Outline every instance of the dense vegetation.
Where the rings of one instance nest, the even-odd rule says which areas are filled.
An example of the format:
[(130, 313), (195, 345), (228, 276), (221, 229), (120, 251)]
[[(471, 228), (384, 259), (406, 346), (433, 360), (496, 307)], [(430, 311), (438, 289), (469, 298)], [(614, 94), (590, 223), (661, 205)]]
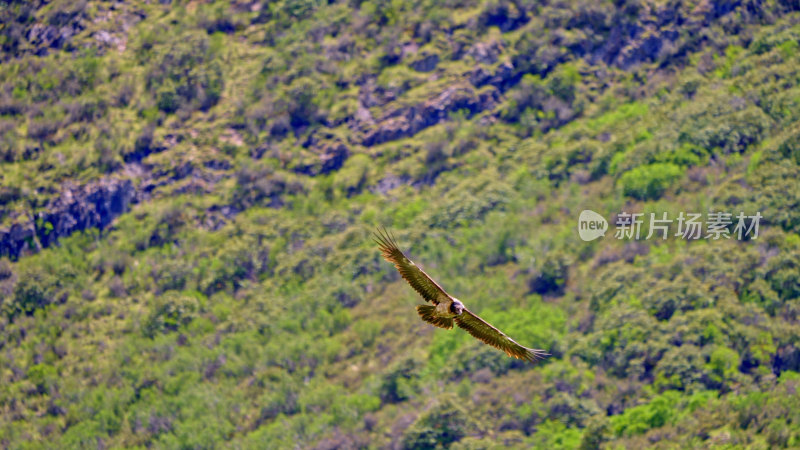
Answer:
[[(349, 1), (118, 2), (56, 0), (0, 3), (0, 269), (0, 448), (151, 447), (419, 447), (489, 448), (501, 445), (550, 448), (747, 446), (757, 448), (800, 447), (800, 52), (800, 15), (797, 2), (772, 0), (719, 3), (682, 1)], [(466, 305), (525, 345), (548, 349), (554, 356), (535, 366), (508, 358), (459, 331), (437, 330), (420, 321), (412, 307), (420, 301), (368, 239), (376, 224), (391, 228), (406, 251)], [(758, 239), (617, 239), (579, 240), (575, 221), (584, 208), (611, 218), (621, 212), (762, 214)]]

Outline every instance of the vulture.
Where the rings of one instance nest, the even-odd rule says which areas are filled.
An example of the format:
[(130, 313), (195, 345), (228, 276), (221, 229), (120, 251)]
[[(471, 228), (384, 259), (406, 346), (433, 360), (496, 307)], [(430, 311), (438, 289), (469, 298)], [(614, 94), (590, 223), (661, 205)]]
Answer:
[(533, 349), (522, 346), (499, 330), (467, 309), (461, 301), (447, 293), (442, 287), (409, 259), (398, 247), (394, 238), (385, 229), (376, 231), (374, 240), (378, 244), (384, 258), (395, 266), (401, 275), (422, 298), (432, 305), (426, 304), (416, 306), (417, 311), (422, 320), (440, 328), (452, 329), (454, 323), (482, 342), (505, 352), (508, 356), (534, 362), (550, 355), (543, 350)]

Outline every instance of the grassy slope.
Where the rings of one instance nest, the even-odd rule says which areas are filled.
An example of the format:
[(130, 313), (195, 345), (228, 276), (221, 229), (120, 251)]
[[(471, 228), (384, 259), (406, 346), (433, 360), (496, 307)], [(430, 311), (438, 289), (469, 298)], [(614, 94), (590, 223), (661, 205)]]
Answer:
[[(434, 97), (477, 65), (471, 56), (454, 58), (456, 42), (500, 42), (501, 56), (489, 69), (531, 51), (523, 42), (560, 27), (559, 14), (577, 15), (578, 7), (539, 6), (529, 22), (501, 31), (480, 21), (495, 14), (492, 5), (465, 4), (451, 12), (427, 4), (417, 13), (398, 7), (381, 16), (370, 8), (297, 2), (255, 12), (214, 4), (189, 3), (171, 10), (154, 3), (122, 6), (101, 22), (107, 4), (89, 2), (80, 18), (85, 26), (69, 48), (39, 58), (23, 52), (0, 69), (4, 100), (21, 112), (4, 114), (3, 178), (4, 222), (43, 207), (64, 180), (92, 181), (102, 175), (125, 177), (148, 129), (166, 148), (141, 160), (153, 194), (102, 232), (92, 230), (63, 239), (59, 246), (0, 265), (4, 315), (0, 322), (0, 441), (5, 446), (201, 446), (224, 440), (239, 448), (294, 441), (298, 446), (421, 445), (456, 441), (465, 448), (505, 445), (576, 446), (701, 446), (715, 443), (764, 447), (799, 445), (797, 389), (800, 227), (796, 132), (798, 95), (797, 14), (763, 18), (741, 27), (710, 23), (707, 45), (688, 46), (686, 55), (643, 63), (629, 70), (567, 57), (503, 90), (498, 106), (473, 116), (463, 111), (408, 138), (363, 147), (345, 119), (355, 114), (360, 87), (353, 80), (371, 77), (397, 100), (368, 107), (373, 117)], [(457, 331), (435, 330), (418, 320), (412, 308), (417, 299), (367, 238), (376, 223), (390, 227), (415, 260), (478, 313), (526, 345), (549, 349), (555, 356), (535, 368), (512, 360)], [(760, 211), (765, 216), (758, 241), (579, 241), (574, 227), (577, 214), (587, 207), (599, 212)], [(352, 154), (341, 169), (312, 178), (294, 169), (317, 160), (316, 145), (302, 146), (307, 138), (347, 144)], [(131, 23), (124, 50), (80, 51), (96, 29), (123, 19)], [(412, 41), (442, 58), (434, 73), (409, 69), (415, 54), (394, 65), (380, 59)], [(537, 47), (542, 61), (586, 32), (566, 26), (563, 41)], [(65, 3), (55, 2), (35, 11), (36, 20), (49, 20)], [(229, 219), (216, 212), (221, 204), (243, 211)], [(100, 110), (83, 114), (67, 105), (88, 103)], [(438, 419), (452, 425), (446, 431), (431, 426)], [(380, 188), (393, 179), (401, 182), (393, 190)], [(280, 130), (286, 121), (299, 135)], [(175, 169), (189, 164), (189, 177)], [(231, 167), (204, 164), (225, 160)]]

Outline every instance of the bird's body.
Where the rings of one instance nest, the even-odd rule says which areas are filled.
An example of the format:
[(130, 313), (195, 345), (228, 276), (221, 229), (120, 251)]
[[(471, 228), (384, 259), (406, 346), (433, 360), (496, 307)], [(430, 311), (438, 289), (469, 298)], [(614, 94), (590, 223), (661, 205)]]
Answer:
[(436, 315), (445, 318), (453, 318), (463, 313), (464, 308), (463, 303), (456, 299), (451, 297), (448, 302), (442, 302), (438, 305), (436, 305), (435, 312)]
[(386, 260), (393, 263), (404, 279), (427, 301), (433, 305), (424, 304), (416, 307), (418, 313), (423, 320), (435, 326), (446, 329), (452, 329), (455, 324), (483, 342), (501, 350), (510, 356), (520, 359), (524, 359), (532, 362), (548, 356), (545, 351), (523, 347), (500, 331), (467, 309), (461, 301), (447, 293), (443, 288), (418, 267), (400, 251), (394, 239), (385, 231), (376, 233), (376, 240)]
[(453, 319), (463, 314), (464, 308), (463, 303), (457, 299), (448, 296), (448, 298), (444, 299), (434, 306), (430, 305), (418, 305), (416, 309), (423, 320), (441, 328), (450, 329), (453, 327)]

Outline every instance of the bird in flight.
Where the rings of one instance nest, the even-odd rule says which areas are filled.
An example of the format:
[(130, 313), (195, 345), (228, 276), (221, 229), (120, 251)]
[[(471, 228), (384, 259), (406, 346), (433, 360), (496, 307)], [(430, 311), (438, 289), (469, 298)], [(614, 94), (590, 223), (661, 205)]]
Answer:
[(435, 281), (403, 254), (398, 247), (394, 238), (385, 230), (377, 230), (375, 234), (375, 241), (379, 246), (383, 256), (388, 262), (393, 263), (401, 275), (422, 298), (433, 305), (418, 305), (416, 309), (421, 319), (435, 326), (446, 329), (452, 329), (454, 323), (474, 337), (487, 344), (503, 351), (509, 356), (534, 362), (550, 355), (543, 350), (526, 348), (522, 346), (496, 328), (467, 309), (460, 300), (450, 295)]

